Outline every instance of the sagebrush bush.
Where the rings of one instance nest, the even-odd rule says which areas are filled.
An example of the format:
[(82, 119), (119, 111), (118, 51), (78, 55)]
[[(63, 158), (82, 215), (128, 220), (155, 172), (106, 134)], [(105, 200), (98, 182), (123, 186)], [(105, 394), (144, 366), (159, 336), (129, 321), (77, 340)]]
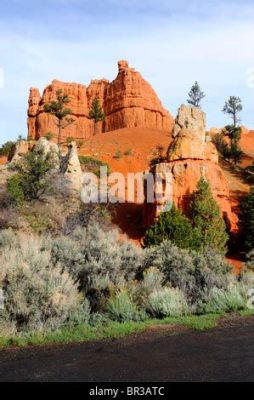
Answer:
[(200, 313), (230, 311), (242, 309), (246, 307), (248, 289), (254, 288), (254, 273), (246, 267), (238, 278), (231, 273), (232, 267), (225, 261), (224, 257), (207, 248), (202, 253), (177, 247), (169, 241), (165, 241), (158, 246), (142, 249), (123, 239), (116, 230), (103, 230), (95, 223), (81, 229), (76, 229), (67, 236), (62, 235), (58, 237), (30, 235), (10, 230), (0, 231), (0, 288), (3, 288), (5, 297), (5, 310), (0, 312), (1, 334), (19, 332), (55, 330), (64, 325), (88, 323), (93, 325), (106, 324), (110, 319), (116, 321), (143, 321), (148, 315), (159, 318), (184, 315), (196, 312)]
[(163, 274), (158, 268), (152, 267), (144, 271), (143, 276), (141, 280), (135, 282), (129, 289), (135, 301), (140, 307), (144, 307), (147, 303), (149, 296), (156, 290), (161, 290), (164, 279), (164, 275)]
[(175, 317), (184, 315), (188, 314), (189, 309), (187, 301), (183, 292), (177, 288), (164, 287), (163, 289), (157, 290), (150, 294), (146, 307), (147, 312), (151, 315), (155, 317), (160, 318), (171, 316)]
[(246, 308), (247, 300), (247, 293), (243, 285), (239, 284), (235, 284), (229, 285), (228, 289), (220, 289), (214, 286), (210, 291), (205, 303), (199, 309), (200, 312), (205, 313), (215, 313), (235, 311), (242, 310)]
[(107, 310), (109, 317), (113, 320), (120, 322), (137, 321), (141, 321), (146, 319), (146, 315), (144, 311), (138, 309), (137, 305), (133, 301), (130, 297), (127, 291), (120, 291), (113, 296), (113, 297), (109, 299), (107, 306)]
[(232, 268), (223, 257), (210, 250), (207, 250), (201, 253), (184, 249), (180, 249), (168, 241), (164, 241), (160, 246), (156, 247), (150, 256), (152, 260), (151, 261), (164, 275), (164, 283), (170, 285), (183, 291), (189, 302), (193, 304), (203, 298), (208, 290), (213, 287), (226, 288), (229, 283), (229, 280), (231, 276), (230, 272)]
[(1, 267), (0, 276), (0, 287), (3, 288), (5, 300), (5, 308), (2, 317), (8, 323), (15, 324), (16, 331), (53, 330), (57, 329), (71, 320), (73, 324), (76, 317), (78, 321), (87, 319), (88, 305), (79, 292), (77, 285), (68, 272), (59, 265), (52, 265), (50, 251), (45, 250), (45, 241), (38, 237), (21, 234), (14, 235), (8, 231), (1, 234), (1, 244), (0, 263)]
[(106, 290), (108, 285), (122, 286), (125, 281), (129, 281), (133, 279), (142, 265), (144, 257), (143, 251), (130, 242), (120, 240), (117, 230), (104, 231), (97, 225), (91, 225), (86, 228), (77, 230), (67, 237), (62, 236), (54, 240), (50, 245), (52, 256), (52, 260), (55, 265), (59, 264), (68, 270), (74, 279), (79, 281), (80, 288), (88, 297), (91, 292), (98, 289), (98, 280), (108, 281), (104, 288)]
[(254, 250), (252, 249), (246, 256), (246, 267), (251, 270), (254, 271)]

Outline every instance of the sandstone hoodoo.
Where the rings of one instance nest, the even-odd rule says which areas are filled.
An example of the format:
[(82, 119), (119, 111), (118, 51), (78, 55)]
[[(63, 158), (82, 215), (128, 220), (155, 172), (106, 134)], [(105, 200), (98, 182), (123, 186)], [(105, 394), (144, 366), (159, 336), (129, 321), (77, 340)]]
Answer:
[(105, 120), (99, 123), (97, 129), (97, 133), (110, 131), (125, 128), (145, 127), (170, 131), (172, 129), (174, 121), (169, 112), (164, 109), (155, 92), (147, 81), (144, 80), (140, 73), (129, 67), (127, 61), (119, 61), (118, 66), (118, 74), (116, 78), (112, 83), (105, 79), (99, 80), (93, 80), (88, 87), (82, 84), (70, 83), (66, 83), (55, 80), (46, 88), (41, 96), (38, 89), (30, 89), (28, 113), (28, 134), (30, 139), (37, 139), (51, 131), (57, 136), (57, 130), (54, 117), (44, 112), (44, 105), (56, 99), (56, 94), (57, 90), (61, 89), (68, 95), (70, 102), (68, 106), (72, 111), (72, 116), (76, 121), (63, 131), (63, 138), (70, 137), (76, 139), (86, 139), (92, 136), (94, 129), (93, 122), (89, 117), (89, 113), (94, 99), (98, 98), (105, 114)]
[(206, 117), (204, 112), (198, 108), (185, 106), (181, 106), (178, 112), (173, 133), (174, 140), (170, 145), (166, 162), (158, 164), (153, 168), (153, 173), (162, 176), (168, 173), (172, 179), (172, 199), (163, 198), (165, 199), (156, 202), (152, 205), (147, 203), (144, 215), (145, 225), (150, 225), (161, 213), (168, 201), (172, 200), (177, 207), (187, 212), (191, 196), (196, 189), (200, 178), (204, 177), (210, 184), (214, 199), (218, 202), (223, 216), (227, 224), (228, 230), (233, 231), (237, 229), (237, 216), (232, 212), (230, 199), (230, 195), (226, 179), (219, 163), (218, 153), (210, 138), (206, 133)]

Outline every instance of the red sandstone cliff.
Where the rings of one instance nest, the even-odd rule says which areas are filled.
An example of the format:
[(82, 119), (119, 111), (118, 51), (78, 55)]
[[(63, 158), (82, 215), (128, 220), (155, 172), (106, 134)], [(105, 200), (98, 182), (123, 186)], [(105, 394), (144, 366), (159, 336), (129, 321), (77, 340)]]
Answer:
[(93, 123), (88, 116), (91, 105), (94, 98), (98, 97), (106, 115), (105, 121), (98, 128), (98, 132), (106, 132), (127, 127), (143, 127), (159, 129), (170, 131), (173, 126), (173, 118), (163, 107), (152, 87), (142, 77), (140, 73), (129, 67), (127, 61), (120, 61), (118, 64), (118, 74), (115, 80), (111, 83), (106, 80), (93, 80), (88, 87), (81, 84), (71, 83), (65, 83), (55, 80), (46, 88), (41, 96), (38, 89), (30, 89), (28, 113), (28, 134), (30, 138), (37, 139), (50, 131), (57, 134), (54, 117), (48, 114), (44, 113), (44, 104), (55, 99), (56, 91), (61, 88), (69, 97), (71, 103), (67, 106), (72, 109), (73, 117), (76, 121), (62, 132), (64, 137), (71, 137), (81, 139), (85, 139), (91, 136), (93, 131)]
[(152, 171), (154, 175), (158, 174), (163, 179), (167, 178), (172, 189), (169, 192), (169, 196), (164, 196), (163, 189), (155, 187), (154, 189), (155, 195), (162, 195), (161, 199), (156, 201), (152, 204), (147, 204), (144, 213), (144, 224), (147, 226), (153, 223), (164, 209), (168, 202), (172, 202), (179, 208), (187, 212), (191, 196), (196, 189), (200, 178), (203, 177), (209, 182), (214, 198), (220, 207), (223, 216), (227, 225), (229, 231), (237, 231), (237, 216), (232, 212), (230, 194), (226, 178), (219, 164), (219, 160), (218, 153), (209, 136), (207, 136), (205, 128), (205, 115), (200, 109), (186, 106), (181, 106), (176, 119), (173, 134), (174, 139), (169, 148), (167, 161), (156, 165)]

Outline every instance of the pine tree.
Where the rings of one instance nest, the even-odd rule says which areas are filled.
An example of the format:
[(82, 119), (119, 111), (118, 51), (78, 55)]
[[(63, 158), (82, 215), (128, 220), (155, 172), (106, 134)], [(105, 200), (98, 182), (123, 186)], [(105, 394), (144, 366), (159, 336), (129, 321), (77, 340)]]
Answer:
[(188, 248), (197, 249), (196, 244), (196, 239), (195, 232), (192, 227), (191, 223), (187, 217), (180, 212), (174, 205), (171, 210), (167, 212), (163, 212), (153, 226), (149, 227), (146, 233), (144, 241), (144, 246), (151, 246), (158, 245), (165, 240), (169, 240), (173, 243), (180, 248)]
[(252, 188), (249, 193), (243, 200), (240, 205), (240, 213), (239, 217), (240, 221), (240, 225), (243, 236), (244, 243), (247, 250), (251, 250), (254, 249), (254, 188)]
[(226, 114), (228, 114), (233, 120), (233, 127), (236, 128), (238, 123), (240, 122), (240, 119), (238, 114), (242, 111), (243, 107), (242, 106), (242, 102), (240, 98), (235, 96), (230, 96), (228, 100), (229, 101), (226, 101), (222, 111)]
[(226, 244), (228, 240), (228, 236), (226, 232), (226, 225), (220, 213), (220, 210), (218, 205), (214, 199), (208, 182), (203, 178), (201, 178), (198, 184), (196, 192), (193, 194), (190, 206), (190, 218), (193, 224), (193, 227), (197, 232), (199, 239), (201, 248), (210, 247), (222, 253), (224, 253), (226, 249)]
[(200, 103), (201, 101), (205, 96), (204, 92), (201, 89), (197, 81), (196, 81), (192, 87), (188, 95), (189, 95), (189, 99), (187, 99), (187, 102), (192, 106), (200, 108)]
[(233, 124), (226, 126), (224, 130), (224, 135), (228, 137), (230, 140), (229, 154), (230, 158), (234, 163), (236, 165), (241, 161), (243, 154), (239, 144), (241, 137), (241, 129), (238, 125), (239, 121), (240, 123), (239, 112), (243, 109), (240, 97), (230, 96), (228, 100), (224, 105), (223, 112), (229, 115), (233, 120)]
[(105, 114), (102, 109), (98, 97), (95, 97), (92, 103), (91, 109), (89, 113), (89, 118), (94, 120), (94, 136), (96, 133), (97, 123), (105, 120)]
[(44, 105), (44, 111), (56, 117), (57, 123), (56, 123), (58, 130), (58, 144), (60, 147), (61, 143), (61, 131), (74, 122), (74, 121), (75, 120), (68, 116), (72, 114), (72, 110), (70, 108), (66, 108), (66, 106), (70, 101), (68, 95), (63, 93), (62, 89), (58, 89), (60, 90), (57, 90), (56, 95), (57, 100), (51, 102)]
[(24, 157), (22, 161), (16, 165), (16, 169), (18, 173), (12, 176), (7, 182), (7, 189), (10, 196), (17, 204), (21, 204), (25, 200), (29, 201), (33, 200), (38, 199), (42, 196), (49, 187), (49, 183), (46, 178), (48, 173), (53, 167), (53, 163), (52, 154), (50, 153), (44, 158), (42, 152), (34, 153), (36, 152), (28, 152)]

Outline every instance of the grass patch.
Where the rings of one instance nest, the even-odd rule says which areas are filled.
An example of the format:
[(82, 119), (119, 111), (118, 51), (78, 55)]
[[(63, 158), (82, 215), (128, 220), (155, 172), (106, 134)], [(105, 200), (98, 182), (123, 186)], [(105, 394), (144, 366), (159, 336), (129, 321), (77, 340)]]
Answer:
[(121, 159), (123, 157), (122, 153), (120, 149), (117, 149), (113, 158), (117, 159)]
[(162, 320), (156, 319), (149, 320), (142, 322), (127, 322), (123, 323), (115, 322), (111, 322), (106, 325), (91, 326), (89, 325), (82, 325), (70, 328), (65, 328), (55, 332), (43, 334), (44, 333), (31, 333), (20, 336), (5, 338), (0, 338), (0, 347), (16, 346), (21, 347), (32, 345), (36, 345), (59, 344), (90, 341), (94, 341), (110, 339), (118, 339), (133, 334), (142, 332), (152, 327), (155, 327), (159, 325), (172, 325), (183, 326), (199, 330), (204, 330), (214, 328), (217, 326), (219, 320), (224, 314), (208, 314), (210, 315), (177, 317), (169, 317)]
[(239, 315), (243, 317), (245, 317), (254, 316), (254, 309), (246, 309), (242, 311), (239, 311)]
[(107, 167), (108, 175), (110, 172), (110, 168), (108, 164), (100, 160), (94, 158), (90, 156), (79, 156), (79, 159), (82, 169), (85, 169), (86, 171), (94, 173), (96, 176), (100, 177), (100, 167)]
[(127, 156), (132, 156), (133, 154), (133, 152), (131, 148), (129, 148), (125, 150), (124, 155)]

